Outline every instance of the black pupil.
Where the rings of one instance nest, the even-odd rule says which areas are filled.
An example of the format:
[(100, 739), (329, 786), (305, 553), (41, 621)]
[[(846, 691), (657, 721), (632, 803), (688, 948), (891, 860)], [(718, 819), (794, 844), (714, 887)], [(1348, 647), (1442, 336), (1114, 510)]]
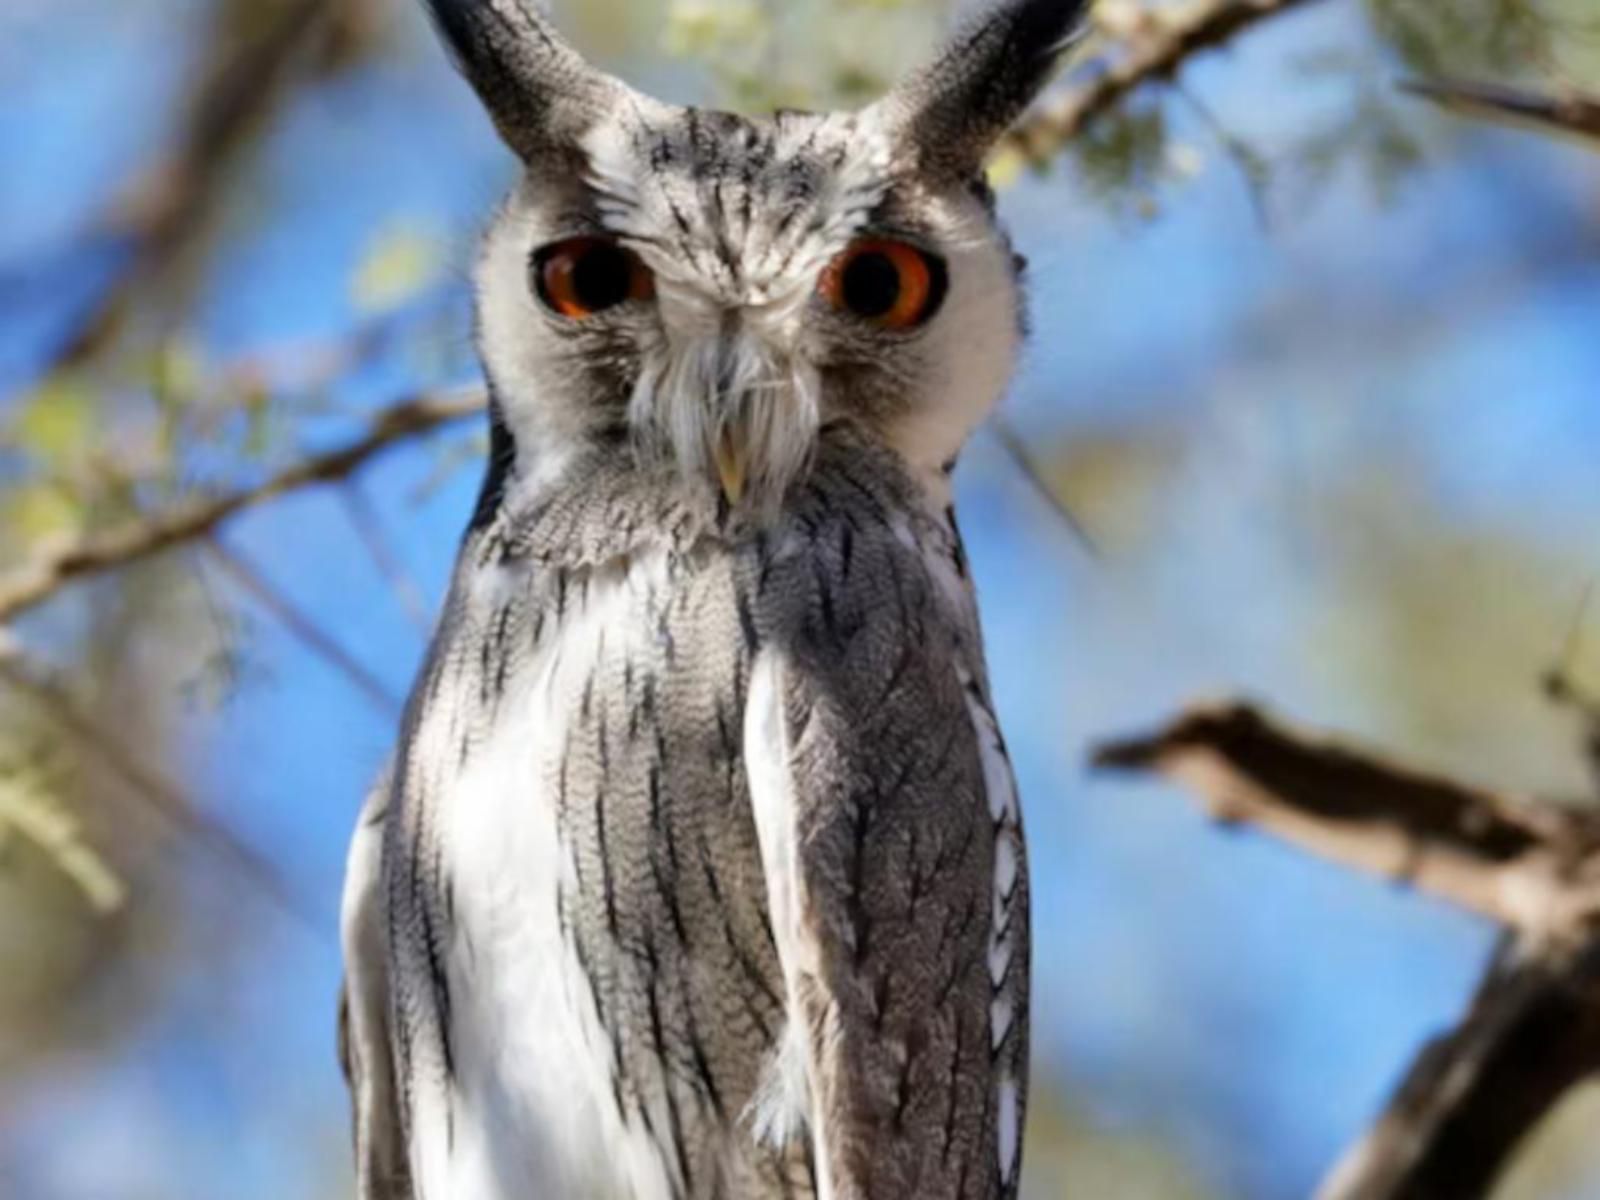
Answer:
[(847, 307), (857, 315), (867, 318), (876, 318), (884, 316), (894, 309), (900, 298), (902, 285), (899, 270), (886, 254), (869, 252), (855, 257), (845, 268), (842, 283), (842, 296)]
[(571, 278), (574, 294), (581, 305), (592, 312), (613, 307), (626, 301), (631, 296), (632, 264), (626, 252), (615, 246), (601, 243), (580, 251), (573, 266)]

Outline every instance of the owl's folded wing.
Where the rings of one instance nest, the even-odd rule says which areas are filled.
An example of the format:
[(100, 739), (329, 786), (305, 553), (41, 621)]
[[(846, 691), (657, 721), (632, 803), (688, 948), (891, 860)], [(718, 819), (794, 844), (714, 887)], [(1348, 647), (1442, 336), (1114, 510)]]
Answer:
[(821, 1197), (842, 1200), (996, 1200), (1016, 1195), (1026, 1047), (1026, 903), (1021, 878), (1020, 826), (994, 821), (990, 792), (1011, 782), (992, 724), (977, 720), (973, 683), (903, 603), (852, 606), (858, 623), (842, 637), (833, 629), (764, 646), (753, 664), (743, 740), (775, 938), (784, 972), (794, 1071), (804, 1070), (804, 1085), (771, 1090), (807, 1108), (792, 1115), (757, 1113), (762, 1129), (809, 1128)]
[(389, 1033), (390, 996), (382, 897), (382, 851), (384, 819), (389, 789), (386, 777), (373, 788), (363, 808), (349, 855), (342, 916), (342, 934), (346, 970), (339, 1006), (339, 1050), (351, 1097), (360, 1200), (412, 1200), (407, 1154), (400, 1116)]

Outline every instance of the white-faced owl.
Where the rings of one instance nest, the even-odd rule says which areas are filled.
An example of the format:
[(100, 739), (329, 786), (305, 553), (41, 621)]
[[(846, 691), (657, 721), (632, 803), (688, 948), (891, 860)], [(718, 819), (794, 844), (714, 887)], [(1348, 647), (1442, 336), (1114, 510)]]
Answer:
[(1011, 0), (970, 22), (927, 67), (860, 112), (746, 117), (657, 102), (593, 68), (556, 34), (531, 0), (430, 0), (438, 29), (524, 170), (486, 235), (476, 274), (479, 344), (488, 382), (491, 455), (440, 625), (406, 712), (393, 764), (362, 815), (346, 888), (344, 1033), (363, 1200), (1000, 1200), (1017, 1194), (1027, 1083), (1029, 959), (1027, 867), (1017, 797), (989, 691), (972, 586), (952, 507), (950, 474), (959, 451), (1008, 384), (1023, 331), (1018, 260), (997, 222), (985, 157), (1043, 84), (1080, 18), (1080, 0)]

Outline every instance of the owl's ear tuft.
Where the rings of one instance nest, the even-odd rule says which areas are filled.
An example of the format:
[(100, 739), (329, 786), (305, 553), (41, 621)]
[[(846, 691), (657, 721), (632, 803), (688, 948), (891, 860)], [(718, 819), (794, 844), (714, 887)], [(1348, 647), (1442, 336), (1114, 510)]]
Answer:
[(528, 163), (570, 148), (628, 90), (623, 84), (591, 66), (556, 33), (536, 0), (424, 0), (434, 22), (462, 72), (478, 94), (506, 144)]
[(990, 150), (1047, 83), (1060, 56), (1081, 31), (1090, 0), (1003, 0), (962, 28), (930, 64), (912, 73), (875, 107), (897, 139), (915, 153), (924, 168), (963, 179), (979, 173)]

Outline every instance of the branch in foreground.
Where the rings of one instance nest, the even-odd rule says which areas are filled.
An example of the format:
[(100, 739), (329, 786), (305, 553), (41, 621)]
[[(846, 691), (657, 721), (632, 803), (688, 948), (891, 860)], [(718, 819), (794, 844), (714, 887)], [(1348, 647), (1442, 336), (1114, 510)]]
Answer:
[(1318, 1200), (1437, 1200), (1488, 1195), (1524, 1138), (1574, 1085), (1600, 1072), (1600, 818), (1579, 810), (1500, 795), (1294, 731), (1246, 706), (1193, 709), (1156, 735), (1102, 747), (1094, 760), (1102, 767), (1156, 772), (1195, 791), (1219, 820), (1255, 826), (1324, 858), (1407, 882), (1508, 927), (1506, 943), (1460, 1025), (1425, 1048), (1371, 1131), (1346, 1154), (1317, 1193)]
[(420, 397), (386, 408), (372, 420), (365, 434), (344, 447), (300, 461), (255, 486), (178, 505), (172, 509), (44, 554), (0, 578), (0, 626), (38, 606), (72, 582), (146, 559), (170, 548), (209, 535), (239, 513), (295, 491), (348, 478), (381, 453), (401, 443), (476, 414), (483, 406), (483, 393), (476, 389), (467, 392)]
[(1568, 134), (1593, 142), (1600, 141), (1600, 100), (1575, 94), (1545, 95), (1504, 86), (1447, 80), (1405, 81), (1400, 86), (1407, 92), (1430, 100), (1459, 114), (1525, 124), (1541, 130)]
[(1154, 736), (1100, 747), (1094, 758), (1098, 767), (1157, 772), (1193, 790), (1220, 821), (1258, 827), (1318, 856), (1412, 886), (1519, 931), (1538, 936), (1574, 921), (1594, 903), (1593, 888), (1580, 882), (1578, 867), (1600, 850), (1600, 822), (1590, 813), (1478, 789), (1295, 731), (1243, 705), (1194, 709)]
[(1408, 1200), (1488, 1196), (1524, 1138), (1571, 1088), (1600, 1072), (1600, 941), (1598, 937), (1579, 947), (1508, 948), (1490, 970), (1462, 1023), (1424, 1048), (1377, 1123), (1343, 1158), (1317, 1192), (1317, 1200)]
[(1145, 83), (1172, 77), (1188, 59), (1206, 50), (1222, 47), (1240, 33), (1272, 17), (1306, 5), (1311, 0), (1196, 0), (1185, 6), (1152, 10), (1140, 9), (1131, 30), (1112, 30), (1109, 50), (1094, 65), (1098, 72), (1090, 81), (1069, 88), (1042, 103), (1009, 134), (1004, 144), (1038, 165), (1047, 162), (1095, 118)]

